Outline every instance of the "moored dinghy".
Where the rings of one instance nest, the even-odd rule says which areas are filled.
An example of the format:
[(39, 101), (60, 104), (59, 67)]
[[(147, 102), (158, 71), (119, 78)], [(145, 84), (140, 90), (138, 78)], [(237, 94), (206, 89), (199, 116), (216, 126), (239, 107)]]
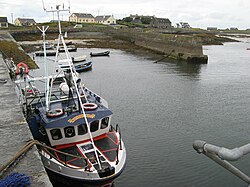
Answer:
[[(55, 56), (56, 54), (56, 50), (46, 50), (46, 56)], [(35, 54), (35, 56), (44, 56), (44, 51), (36, 51)]]
[[(58, 41), (63, 43), (66, 59), (59, 61), (57, 52), (55, 63), (59, 64), (55, 72), (51, 75), (46, 75), (40, 78), (31, 78), (27, 76), (23, 79), (24, 85), (27, 85), (27, 81), (32, 83), (37, 80), (45, 80), (45, 86), (41, 86), (44, 90), (39, 88), (39, 92), (25, 98), (26, 95), (21, 95), (23, 103), (26, 119), (28, 123), (34, 139), (40, 142), (38, 148), (44, 166), (51, 181), (54, 186), (68, 186), (81, 187), (87, 184), (96, 184), (101, 185), (109, 183), (121, 174), (125, 167), (126, 157), (126, 150), (122, 140), (119, 126), (113, 127), (111, 123), (112, 112), (108, 107), (107, 101), (86, 87), (83, 86), (74, 66), (63, 37), (61, 31), (60, 25), (59, 12), (64, 10), (60, 10), (58, 5), (56, 8), (59, 22), (59, 32)], [(63, 77), (64, 82), (57, 84), (52, 83), (59, 75)], [(22, 87), (21, 81), (16, 81), (17, 87), (21, 89)], [(46, 67), (44, 72), (48, 72)], [(43, 33), (45, 38), (45, 29)]]
[[(67, 48), (68, 52), (73, 52), (77, 51), (77, 47), (74, 45), (68, 45)], [(59, 52), (65, 52), (65, 48), (62, 46), (63, 47), (59, 47)]]
[(86, 55), (81, 55), (83, 56), (73, 57), (72, 58), (72, 62), (74, 63), (86, 61), (87, 57)]
[(95, 53), (91, 52), (90, 55), (91, 57), (104, 56), (109, 56), (110, 52), (111, 51), (105, 51), (103, 52)]
[(92, 69), (92, 62), (90, 61), (82, 64), (79, 64), (75, 65), (76, 72), (79, 72), (88, 71)]

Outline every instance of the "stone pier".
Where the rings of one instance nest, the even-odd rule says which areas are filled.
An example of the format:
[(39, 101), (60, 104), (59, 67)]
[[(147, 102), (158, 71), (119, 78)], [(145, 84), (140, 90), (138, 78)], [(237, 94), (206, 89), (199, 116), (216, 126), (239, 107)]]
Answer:
[[(1, 136), (0, 141), (0, 165), (3, 165), (9, 160), (26, 144), (28, 140), (33, 139), (20, 107), (18, 99), (15, 91), (14, 84), (10, 78), (5, 62), (0, 53), (0, 104), (0, 132)], [(41, 162), (40, 157), (35, 146), (30, 151), (21, 158), (17, 163), (6, 170), (0, 178), (1, 179), (13, 172), (21, 173), (30, 176), (31, 183), (31, 187), (52, 187), (47, 175)], [(12, 40), (7, 32), (0, 31), (0, 40)]]

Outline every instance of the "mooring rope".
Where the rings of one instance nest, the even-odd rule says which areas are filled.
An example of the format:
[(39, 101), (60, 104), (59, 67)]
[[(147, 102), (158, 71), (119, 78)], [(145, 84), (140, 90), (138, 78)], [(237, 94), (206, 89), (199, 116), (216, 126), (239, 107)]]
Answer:
[(4, 83), (3, 84), (7, 83), (7, 79), (0, 79), (0, 83)]
[(30, 141), (20, 149), (12, 158), (3, 165), (0, 167), (0, 173), (2, 173), (2, 171), (3, 171), (16, 161), (16, 160), (30, 149), (36, 142), (34, 141)]
[[(10, 165), (14, 163), (23, 155), (29, 151), (32, 147), (32, 146), (36, 145), (53, 151), (57, 152), (66, 156), (74, 157), (75, 158), (82, 159), (86, 160), (87, 159), (81, 156), (78, 156), (61, 151), (55, 149), (43, 144), (36, 140), (31, 140), (21, 148), (12, 158), (3, 165), (0, 168), (0, 173), (1, 175), (3, 171), (10, 167)], [(52, 154), (45, 150), (47, 154), (48, 154), (54, 158), (55, 158)], [(66, 163), (64, 164), (63, 162), (64, 166)]]
[(154, 63), (157, 63), (167, 58), (174, 52), (176, 51), (174, 50), (172, 50), (168, 55), (164, 55), (161, 59), (154, 61)]

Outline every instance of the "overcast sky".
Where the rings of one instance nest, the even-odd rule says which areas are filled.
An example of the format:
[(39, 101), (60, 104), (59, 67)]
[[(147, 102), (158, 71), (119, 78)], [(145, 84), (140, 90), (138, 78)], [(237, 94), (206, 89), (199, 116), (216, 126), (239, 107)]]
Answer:
[[(101, 15), (109, 15), (113, 14), (116, 19), (119, 19), (131, 15), (129, 14), (150, 15), (154, 15), (160, 18), (169, 18), (172, 23), (187, 22), (193, 27), (203, 28), (210, 27), (217, 27), (223, 29), (225, 28), (236, 27), (240, 29), (245, 29), (250, 28), (250, 0), (175, 0), (126, 0), (122, 1), (116, 0), (93, 0), (89, 1), (79, 0), (70, 0), (70, 4), (71, 12), (90, 13), (94, 16)], [(12, 14), (14, 19), (20, 17), (34, 18), (36, 22), (49, 21), (53, 19), (53, 13), (45, 13), (43, 10), (43, 5), (42, 0), (0, 0), (1, 9), (0, 16), (7, 16), (9, 22), (12, 22)], [(47, 10), (55, 9), (55, 5), (64, 3), (65, 9), (69, 4), (69, 0), (44, 0), (44, 3)], [(68, 20), (69, 13), (64, 13), (61, 17), (61, 19)]]

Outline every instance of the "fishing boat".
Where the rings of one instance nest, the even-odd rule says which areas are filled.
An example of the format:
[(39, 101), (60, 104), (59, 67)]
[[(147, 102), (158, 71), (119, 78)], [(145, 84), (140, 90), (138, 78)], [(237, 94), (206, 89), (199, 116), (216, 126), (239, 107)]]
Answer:
[[(56, 56), (56, 50), (46, 50), (46, 56)], [(44, 54), (44, 51), (36, 51), (35, 54), (35, 56), (44, 56), (45, 52)]]
[[(77, 51), (77, 47), (74, 45), (68, 45), (67, 48), (68, 52), (73, 52)], [(65, 52), (65, 48), (62, 46), (63, 47), (59, 47), (59, 52)]]
[(91, 52), (90, 55), (91, 57), (104, 56), (109, 56), (110, 52), (111, 51), (105, 51), (103, 52), (95, 53)]
[(81, 55), (83, 56), (73, 57), (72, 58), (73, 63), (81, 62), (86, 61), (87, 57), (86, 55)]
[[(50, 50), (54, 49), (54, 45), (49, 43), (48, 44), (47, 42), (45, 46), (46, 50)], [(42, 44), (41, 49), (44, 49), (44, 46)]]
[(92, 69), (92, 62), (90, 61), (82, 64), (79, 64), (75, 65), (76, 72), (81, 72), (88, 71)]
[[(58, 51), (55, 60), (55, 71), (49, 74), (46, 59), (44, 57), (45, 71), (45, 75), (41, 77), (30, 77), (28, 71), (23, 71), (24, 75), (15, 81), (20, 96), (19, 101), (21, 101), (24, 113), (28, 124), (34, 139), (38, 142), (37, 145), (42, 162), (53, 186), (73, 186), (75, 187), (94, 184), (103, 185), (108, 184), (121, 174), (125, 167), (126, 159), (126, 151), (119, 126), (114, 126), (111, 124), (112, 112), (109, 108), (107, 101), (84, 85), (79, 77), (66, 46), (61, 30), (60, 25), (59, 12), (64, 10), (60, 10), (58, 5), (55, 10), (58, 16), (58, 23), (59, 31), (58, 42), (63, 43), (66, 58), (62, 60), (58, 60)], [(52, 84), (60, 76), (64, 81), (59, 84)], [(26, 89), (29, 84), (28, 90), (34, 88), (33, 92), (27, 96), (27, 92), (21, 90)], [(42, 30), (44, 43), (45, 43), (45, 33), (47, 29), (43, 28)], [(45, 85), (40, 84), (45, 83)]]

